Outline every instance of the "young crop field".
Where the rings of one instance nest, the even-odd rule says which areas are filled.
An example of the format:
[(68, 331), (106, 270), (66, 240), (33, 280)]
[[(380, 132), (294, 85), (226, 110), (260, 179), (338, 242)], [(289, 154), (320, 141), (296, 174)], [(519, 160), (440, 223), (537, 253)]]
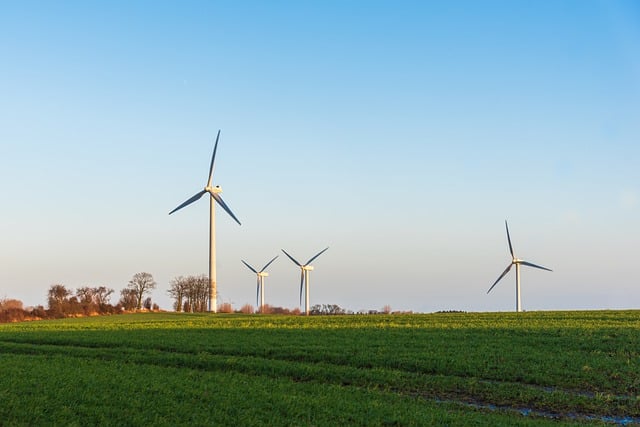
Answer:
[(372, 425), (376, 426), (473, 425), (640, 425), (640, 311), (604, 311), (600, 312), (446, 313), (415, 315), (323, 316), (220, 315), (200, 314), (142, 314), (18, 323), (0, 325), (0, 425), (184, 425), (303, 426)]

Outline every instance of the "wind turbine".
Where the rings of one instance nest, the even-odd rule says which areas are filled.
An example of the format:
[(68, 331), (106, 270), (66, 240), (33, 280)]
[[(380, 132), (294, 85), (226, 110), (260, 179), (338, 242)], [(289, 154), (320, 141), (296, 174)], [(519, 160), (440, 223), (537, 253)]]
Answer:
[(210, 225), (209, 248), (210, 259), (209, 260), (209, 299), (208, 310), (215, 313), (217, 309), (216, 280), (216, 259), (215, 236), (215, 206), (217, 202), (240, 226), (240, 222), (223, 200), (220, 195), (222, 191), (220, 186), (212, 186), (212, 181), (214, 170), (214, 163), (220, 135), (220, 129), (217, 135), (211, 160), (208, 180), (205, 188), (184, 202), (169, 213), (169, 215), (195, 202), (208, 192), (210, 195)]
[(285, 255), (301, 268), (300, 296), (300, 304), (302, 304), (302, 290), (304, 285), (305, 293), (305, 313), (308, 317), (309, 313), (309, 272), (313, 270), (313, 266), (309, 264), (320, 256), (320, 255), (330, 248), (328, 247), (318, 253), (311, 258), (304, 264), (300, 263), (285, 251), (282, 249)]
[(259, 311), (262, 313), (264, 308), (264, 277), (268, 277), (268, 273), (264, 270), (279, 256), (277, 256), (272, 259), (259, 271), (253, 268), (253, 267), (243, 260), (241, 260), (247, 267), (257, 275), (257, 286), (256, 303), (258, 306), (258, 298), (260, 297)]
[(498, 278), (487, 292), (487, 295), (496, 285), (510, 270), (513, 265), (517, 266), (516, 267), (516, 311), (521, 312), (520, 281), (520, 265), (523, 265), (540, 269), (550, 271), (554, 270), (544, 267), (519, 259), (515, 256), (510, 238), (508, 226), (506, 219), (505, 224), (510, 252), (512, 257), (512, 261), (508, 266)]

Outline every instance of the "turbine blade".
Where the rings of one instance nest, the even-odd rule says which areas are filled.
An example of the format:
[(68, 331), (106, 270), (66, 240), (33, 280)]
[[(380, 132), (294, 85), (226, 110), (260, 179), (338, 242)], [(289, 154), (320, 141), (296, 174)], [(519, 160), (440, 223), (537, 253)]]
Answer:
[(214, 165), (217, 148), (220, 135), (220, 130), (218, 130), (218, 131), (211, 160), (208, 182), (207, 186), (210, 187), (212, 184), (212, 180), (214, 169)]
[(262, 270), (259, 271), (262, 272), (274, 261), (274, 260), (278, 258), (278, 256), (275, 257), (268, 262), (262, 269)]
[(309, 259), (305, 265), (309, 265), (311, 262), (317, 258), (323, 253), (330, 248), (328, 247), (318, 253), (310, 259)]
[(207, 191), (203, 190), (202, 191), (191, 197), (191, 198), (184, 202), (169, 213), (169, 215), (170, 215), (175, 212), (200, 199), (206, 192)]
[(283, 250), (285, 249), (281, 249), (283, 253), (297, 265), (300, 267), (302, 267), (302, 264), (301, 264), (285, 251)]
[(242, 262), (243, 263), (253, 272), (257, 274), (259, 272), (257, 271), (251, 266), (246, 262), (243, 260), (241, 260)]
[(509, 265), (503, 272), (487, 292), (487, 295), (496, 285), (510, 270), (513, 264), (509, 264)]
[(212, 192), (210, 194), (223, 209), (240, 225), (241, 225), (241, 223), (222, 199), (220, 195), (216, 193)]
[(536, 265), (532, 263), (524, 261), (520, 261), (519, 263), (523, 265), (524, 265), (540, 269), (548, 271), (554, 271), (550, 269), (542, 266)]
[(302, 295), (304, 280), (304, 270), (301, 269), (301, 274), (300, 291), (300, 305), (302, 305)]
[(512, 244), (510, 238), (509, 231), (508, 227), (507, 220), (505, 220), (505, 224), (507, 235), (508, 240), (509, 248), (512, 258), (515, 258), (513, 249)]

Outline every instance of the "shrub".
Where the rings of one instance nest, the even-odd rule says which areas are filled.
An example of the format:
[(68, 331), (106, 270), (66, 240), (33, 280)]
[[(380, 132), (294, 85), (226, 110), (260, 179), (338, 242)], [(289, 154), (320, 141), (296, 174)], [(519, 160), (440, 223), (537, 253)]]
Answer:
[(254, 311), (254, 307), (250, 304), (246, 304), (241, 307), (240, 312), (244, 314), (253, 314), (255, 310)]
[(23, 310), (23, 305), (22, 301), (14, 299), (3, 299), (1, 300), (0, 301), (0, 311), (5, 310), (16, 309)]
[(223, 303), (218, 306), (218, 312), (221, 313), (233, 313), (233, 308), (231, 304), (229, 303)]

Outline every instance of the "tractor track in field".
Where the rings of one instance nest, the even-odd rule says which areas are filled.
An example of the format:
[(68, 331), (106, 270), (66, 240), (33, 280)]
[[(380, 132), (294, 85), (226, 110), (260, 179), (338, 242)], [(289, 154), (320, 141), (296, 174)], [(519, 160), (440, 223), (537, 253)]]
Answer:
[[(356, 366), (338, 362), (260, 354), (251, 354), (229, 351), (217, 353), (206, 351), (195, 352), (181, 351), (174, 348), (139, 348), (126, 345), (81, 345), (60, 341), (37, 342), (21, 340), (0, 340), (0, 353), (21, 354), (38, 356), (59, 355), (105, 361), (123, 361), (127, 363), (151, 365), (160, 367), (232, 371), (249, 375), (285, 378), (299, 382), (310, 382), (373, 389), (443, 403), (449, 403), (475, 408), (479, 410), (508, 412), (524, 416), (585, 421), (599, 421), (621, 425), (640, 425), (640, 408), (631, 415), (609, 410), (591, 411), (579, 407), (561, 409), (548, 407), (531, 402), (497, 403), (472, 392), (455, 389), (426, 390), (413, 387), (395, 387), (382, 382), (371, 381), (366, 374), (371, 371), (383, 371), (390, 374), (417, 375), (437, 380), (469, 381), (486, 386), (503, 386), (529, 390), (544, 395), (557, 394), (594, 401), (598, 397), (596, 393), (578, 390), (569, 390), (540, 385), (437, 373), (421, 372), (376, 366)], [(633, 405), (639, 398), (632, 396), (619, 396), (605, 395), (609, 402), (615, 402), (622, 406)], [(347, 378), (335, 373), (329, 378), (322, 376), (323, 371), (330, 372), (332, 368), (361, 374), (359, 378)], [(271, 365), (271, 369), (254, 366), (261, 361)]]
[(453, 403), (477, 409), (492, 411), (499, 411), (517, 414), (523, 416), (534, 416), (540, 418), (559, 420), (571, 420), (575, 421), (600, 422), (624, 426), (640, 425), (640, 417), (635, 417), (623, 415), (621, 416), (607, 416), (574, 412), (557, 412), (534, 409), (525, 407), (505, 406), (499, 406), (487, 403), (468, 401), (457, 401), (437, 400), (434, 401), (441, 403)]
[[(282, 362), (289, 362), (313, 365), (327, 365), (362, 370), (374, 370), (378, 369), (390, 372), (399, 372), (410, 374), (427, 376), (455, 378), (462, 380), (472, 380), (482, 384), (493, 385), (509, 385), (539, 391), (548, 394), (561, 393), (577, 397), (582, 397), (592, 399), (601, 395), (609, 400), (628, 401), (633, 402), (638, 400), (640, 396), (624, 395), (617, 395), (609, 393), (600, 393), (593, 391), (580, 390), (515, 381), (498, 380), (490, 378), (485, 378), (468, 375), (452, 374), (445, 374), (435, 371), (413, 370), (400, 367), (369, 364), (361, 365), (348, 363), (341, 360), (323, 360), (311, 358), (288, 357), (280, 355), (259, 353), (252, 353), (222, 350), (216, 352), (206, 351), (188, 351), (180, 350), (170, 347), (158, 347), (151, 349), (144, 347), (133, 347), (129, 345), (106, 345), (100, 344), (90, 345), (51, 340), (46, 342), (38, 342), (23, 340), (10, 340), (2, 339), (0, 343), (9, 343), (13, 344), (38, 347), (49, 346), (59, 349), (66, 348), (113, 351), (117, 349), (125, 349), (134, 353), (147, 352), (160, 353), (174, 355), (192, 356), (205, 354), (214, 357), (227, 357), (248, 358)], [(60, 350), (61, 354), (68, 354)]]

